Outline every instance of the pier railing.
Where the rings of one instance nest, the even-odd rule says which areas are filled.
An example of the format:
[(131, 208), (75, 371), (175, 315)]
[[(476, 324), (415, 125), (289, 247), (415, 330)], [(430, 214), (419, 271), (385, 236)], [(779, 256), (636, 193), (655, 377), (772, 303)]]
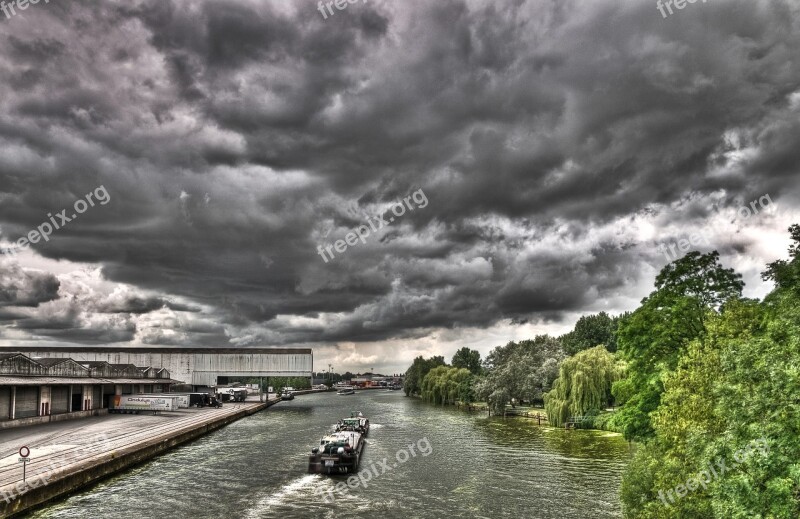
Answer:
[(592, 416), (586, 415), (580, 415), (574, 416), (568, 418), (568, 419), (565, 423), (565, 429), (577, 428), (592, 418)]

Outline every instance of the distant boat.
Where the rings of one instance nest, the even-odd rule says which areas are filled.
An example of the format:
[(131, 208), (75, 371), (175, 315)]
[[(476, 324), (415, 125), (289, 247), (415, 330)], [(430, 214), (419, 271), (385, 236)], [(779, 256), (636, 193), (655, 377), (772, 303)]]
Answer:
[(294, 396), (292, 392), (289, 391), (285, 391), (280, 395), (280, 399), (283, 400), (293, 400), (294, 398)]
[(348, 395), (355, 394), (355, 389), (351, 386), (340, 386), (339, 390), (337, 391), (337, 395)]

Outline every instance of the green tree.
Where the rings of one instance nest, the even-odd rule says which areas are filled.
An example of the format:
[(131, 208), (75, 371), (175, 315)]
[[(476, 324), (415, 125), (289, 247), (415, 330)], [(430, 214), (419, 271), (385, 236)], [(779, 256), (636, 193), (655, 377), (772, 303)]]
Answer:
[[(789, 249), (790, 261), (781, 260), (768, 265), (763, 278), (776, 282), (776, 288), (761, 302), (731, 297), (704, 316), (703, 331), (681, 351), (674, 370), (664, 372), (662, 378), (664, 390), (657, 408), (651, 413), (653, 434), (637, 451), (624, 476), (621, 493), (625, 517), (640, 519), (682, 517), (789, 518), (800, 517), (800, 373), (800, 281), (800, 228), (794, 224), (789, 230), (794, 244)], [(719, 467), (718, 459), (727, 462), (728, 472), (678, 499), (664, 498), (676, 485), (685, 483), (711, 463)], [(744, 459), (736, 457), (745, 446), (752, 453)]]
[(615, 352), (617, 348), (616, 339), (616, 333), (619, 323), (620, 317), (610, 317), (605, 311), (600, 313), (581, 317), (576, 324), (573, 330), (561, 336), (559, 339), (567, 355), (574, 355), (580, 351), (600, 345), (604, 345), (608, 351)]
[(553, 384), (552, 390), (545, 395), (545, 408), (551, 425), (560, 427), (572, 416), (582, 416), (591, 411), (602, 411), (608, 404), (611, 399), (611, 386), (620, 377), (621, 369), (612, 353), (608, 352), (604, 346), (597, 346), (580, 352), (561, 363), (558, 377)]
[(467, 368), (459, 368), (447, 366), (438, 366), (427, 373), (423, 380), (421, 395), (425, 401), (435, 404), (447, 405), (455, 404), (459, 397), (463, 395), (469, 397), (473, 376)]
[(712, 443), (707, 440), (724, 434), (725, 421), (718, 408), (717, 384), (720, 378), (720, 365), (723, 348), (731, 340), (752, 340), (752, 331), (758, 327), (760, 313), (758, 303), (744, 300), (727, 302), (721, 315), (713, 315), (707, 320), (705, 340), (694, 339), (679, 360), (676, 371), (664, 374), (664, 390), (659, 407), (652, 414), (654, 437), (639, 448), (635, 456), (636, 475), (625, 474), (622, 494), (627, 517), (667, 517), (678, 512), (688, 517), (713, 517), (710, 493), (704, 489), (689, 494), (676, 503), (666, 504), (663, 493), (696, 474), (707, 457), (705, 450)]
[(487, 376), (475, 385), (476, 398), (487, 401), (493, 411), (499, 414), (503, 412), (505, 405), (513, 399), (520, 401), (532, 401), (541, 399), (544, 392), (548, 391), (558, 372), (558, 366), (564, 357), (563, 349), (557, 339), (546, 335), (540, 335), (531, 340), (511, 342), (504, 346), (493, 349), (487, 357), (484, 366), (488, 372)]
[(717, 311), (725, 301), (740, 297), (743, 286), (740, 275), (719, 265), (719, 254), (714, 251), (706, 254), (691, 252), (663, 268), (656, 278), (656, 290), (643, 300), (641, 306), (621, 322), (617, 334), (618, 348), (627, 364), (627, 378), (615, 384), (614, 395), (624, 405), (614, 418), (616, 426), (620, 428), (628, 440), (653, 437), (650, 415), (658, 407), (663, 389), (662, 375), (675, 369), (680, 355), (692, 339), (703, 339), (706, 319)]
[(426, 359), (419, 355), (413, 362), (412, 366), (407, 370), (404, 382), (404, 391), (407, 396), (416, 395), (422, 393), (422, 383), (428, 372), (436, 367), (446, 365), (443, 356), (436, 356)]
[(468, 369), (473, 375), (478, 375), (482, 372), (481, 363), (481, 358), (480, 353), (476, 350), (472, 350), (467, 347), (463, 347), (454, 354), (451, 363), (453, 367)]

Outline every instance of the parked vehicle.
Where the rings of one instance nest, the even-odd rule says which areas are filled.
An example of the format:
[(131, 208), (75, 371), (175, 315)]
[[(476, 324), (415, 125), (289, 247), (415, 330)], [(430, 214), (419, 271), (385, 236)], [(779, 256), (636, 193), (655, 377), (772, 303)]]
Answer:
[(110, 400), (109, 413), (128, 413), (137, 414), (143, 411), (148, 412), (157, 413), (163, 411), (173, 411), (179, 409), (178, 397), (162, 396), (117, 395)]
[(222, 403), (220, 399), (213, 395), (209, 395), (208, 393), (195, 393), (196, 397), (192, 404), (194, 406), (199, 408), (206, 407), (213, 407), (218, 408), (222, 407)]
[(163, 397), (173, 397), (177, 398), (179, 408), (189, 408), (191, 404), (190, 403), (190, 395), (186, 393), (142, 393), (131, 396)]
[(233, 401), (238, 402), (243, 402), (246, 400), (248, 392), (246, 388), (242, 387), (229, 387), (227, 388), (217, 388), (218, 393), (222, 396), (223, 399), (228, 398)]
[(209, 393), (189, 393), (190, 403), (190, 407), (202, 407), (207, 404), (209, 397)]

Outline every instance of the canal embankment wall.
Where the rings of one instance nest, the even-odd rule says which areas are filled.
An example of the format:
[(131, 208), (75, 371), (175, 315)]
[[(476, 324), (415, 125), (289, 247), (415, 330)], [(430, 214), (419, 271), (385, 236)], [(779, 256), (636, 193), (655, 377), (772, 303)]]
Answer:
[(279, 402), (279, 400), (271, 400), (245, 407), (230, 414), (200, 422), (176, 432), (156, 435), (144, 442), (106, 452), (88, 461), (70, 467), (69, 473), (55, 475), (46, 484), (31, 488), (33, 484), (20, 486), (11, 500), (0, 495), (0, 518), (13, 517), (41, 506), (51, 501), (68, 495), (82, 488), (96, 483), (115, 474), (140, 464), (164, 453), (175, 447), (198, 438), (208, 433), (247, 416), (251, 415)]

